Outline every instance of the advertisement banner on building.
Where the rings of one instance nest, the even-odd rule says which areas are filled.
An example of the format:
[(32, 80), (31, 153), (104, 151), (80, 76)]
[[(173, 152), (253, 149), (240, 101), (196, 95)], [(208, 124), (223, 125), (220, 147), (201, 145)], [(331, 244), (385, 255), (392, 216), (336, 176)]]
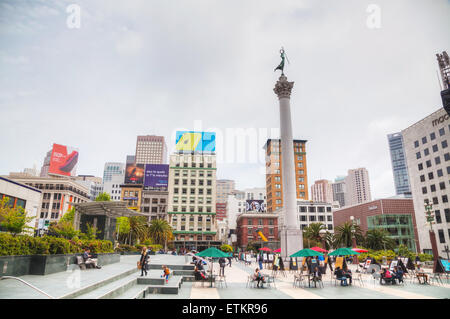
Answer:
[(215, 152), (215, 144), (216, 136), (215, 132), (205, 132), (183, 131), (176, 131), (176, 151), (197, 152)]
[(70, 176), (74, 176), (76, 171), (76, 166), (78, 162), (78, 158), (79, 154), (78, 149), (71, 147), (63, 145), (57, 144), (53, 144), (52, 153), (50, 159), (49, 171), (47, 172), (50, 174), (57, 175)]
[(168, 188), (169, 165), (163, 164), (146, 164), (145, 167), (144, 188)]
[(144, 182), (144, 164), (127, 164), (126, 166), (125, 179), (125, 184), (143, 184)]
[(260, 212), (264, 212), (266, 211), (266, 207), (264, 201), (265, 200), (246, 200), (246, 211)]

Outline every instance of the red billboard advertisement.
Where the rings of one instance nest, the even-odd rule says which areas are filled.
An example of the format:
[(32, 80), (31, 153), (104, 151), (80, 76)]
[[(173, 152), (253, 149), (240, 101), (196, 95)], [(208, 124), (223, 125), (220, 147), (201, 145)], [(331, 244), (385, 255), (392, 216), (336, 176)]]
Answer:
[(144, 182), (144, 174), (145, 176), (144, 169), (145, 165), (143, 164), (127, 164), (126, 167), (125, 180), (125, 184), (143, 184)]
[(75, 175), (76, 166), (78, 161), (78, 154), (79, 156), (78, 150), (72, 147), (64, 146), (66, 145), (53, 144), (52, 154), (50, 159), (49, 174), (62, 175), (67, 176), (71, 176)]

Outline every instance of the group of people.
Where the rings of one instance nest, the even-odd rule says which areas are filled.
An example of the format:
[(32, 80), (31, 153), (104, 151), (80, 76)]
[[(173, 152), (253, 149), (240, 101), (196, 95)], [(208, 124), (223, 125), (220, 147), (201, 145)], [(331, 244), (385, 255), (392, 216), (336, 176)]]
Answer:
[(195, 256), (193, 256), (193, 262), (195, 266), (194, 271), (194, 275), (197, 281), (198, 280), (207, 280), (208, 278), (206, 271), (204, 268), (203, 260)]
[(253, 276), (253, 280), (257, 281), (257, 288), (264, 288), (263, 285), (266, 282), (265, 279), (264, 275), (261, 272), (259, 268), (256, 268), (254, 273)]
[(382, 269), (381, 272), (380, 283), (381, 285), (384, 279), (385, 284), (386, 283), (396, 284), (397, 279), (399, 283), (403, 281), (403, 277), (404, 273), (401, 267), (394, 266), (393, 271), (391, 271), (387, 268)]
[[(352, 274), (351, 270), (346, 267), (341, 268), (340, 266), (336, 267), (334, 274), (336, 275), (336, 279), (341, 281), (341, 286), (348, 286), (349, 284), (352, 285)], [(347, 278), (349, 281), (349, 283), (347, 283)]]

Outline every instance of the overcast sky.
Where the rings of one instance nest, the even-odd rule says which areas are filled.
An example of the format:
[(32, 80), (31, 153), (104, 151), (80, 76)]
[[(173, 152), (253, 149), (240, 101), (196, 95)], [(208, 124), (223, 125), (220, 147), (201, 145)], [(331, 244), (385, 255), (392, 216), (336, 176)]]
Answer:
[[(294, 138), (307, 140), (308, 188), (317, 178), (333, 179), (338, 175), (345, 175), (350, 168), (364, 167), (368, 168), (373, 198), (395, 195), (387, 138), (387, 134), (400, 131), (441, 107), (435, 54), (450, 49), (450, 2), (446, 0), (373, 0), (211, 1), (207, 0), (127, 1), (100, 0), (78, 1), (50, 1), (0, 0), (0, 131), (1, 141), (0, 174), (20, 171), (35, 164), (40, 169), (47, 151), (56, 143), (78, 147), (80, 155), (77, 173), (102, 176), (104, 163), (110, 161), (125, 162), (127, 154), (135, 154), (136, 135), (165, 135), (170, 152), (174, 149), (173, 135), (179, 129), (215, 130), (225, 143), (217, 146), (217, 154), (221, 157), (217, 172), (218, 178), (235, 179), (238, 189), (265, 186), (263, 147), (268, 131), (275, 129), (271, 136), (278, 139), (279, 115), (278, 100), (272, 89), (280, 73), (273, 70), (280, 62), (279, 49), (284, 46), (290, 62), (284, 69), (289, 81), (295, 81), (291, 99)], [(240, 147), (230, 136), (244, 128), (250, 135), (255, 132), (257, 140), (247, 139), (246, 154), (238, 157)], [(71, 4), (77, 4), (80, 10), (80, 28), (69, 28), (67, 18), (74, 12), (66, 8)], [(377, 12), (370, 3), (380, 9), (380, 28), (376, 28)]]

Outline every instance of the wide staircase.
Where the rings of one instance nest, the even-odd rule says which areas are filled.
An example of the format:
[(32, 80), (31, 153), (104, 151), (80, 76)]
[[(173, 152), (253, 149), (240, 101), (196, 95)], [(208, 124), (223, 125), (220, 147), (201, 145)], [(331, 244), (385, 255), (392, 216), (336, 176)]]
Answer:
[(141, 277), (137, 269), (130, 269), (114, 276), (83, 288), (77, 290), (61, 297), (61, 299), (142, 299), (151, 294), (178, 294), (183, 282), (194, 280), (194, 265), (167, 265), (172, 272), (167, 284), (165, 278), (161, 278), (162, 270), (162, 265), (154, 264), (150, 264), (147, 276)]

